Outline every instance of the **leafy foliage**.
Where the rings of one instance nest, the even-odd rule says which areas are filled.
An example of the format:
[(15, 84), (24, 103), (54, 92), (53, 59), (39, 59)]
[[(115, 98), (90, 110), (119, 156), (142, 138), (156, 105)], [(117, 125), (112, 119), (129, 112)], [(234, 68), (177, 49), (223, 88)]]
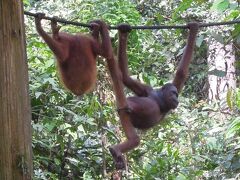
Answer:
[[(29, 68), (32, 115), (34, 162), (34, 179), (60, 179), (64, 178), (75, 179), (109, 179), (114, 169), (108, 147), (124, 138), (116, 118), (111, 81), (102, 60), (98, 61), (98, 81), (95, 91), (81, 97), (76, 97), (66, 91), (59, 81), (52, 53), (35, 31), (33, 20), (29, 17), (25, 17), (27, 40), (27, 48)], [(231, 90), (226, 97), (230, 115), (219, 111), (219, 102), (210, 105), (206, 102), (207, 92), (202, 90), (206, 85), (207, 73), (222, 76), (224, 72), (208, 72), (207, 63), (207, 39), (214, 37), (225, 43), (234, 39), (237, 43), (240, 38), (239, 25), (231, 27), (225, 27), (223, 34), (221, 29), (202, 29), (197, 40), (197, 51), (190, 70), (191, 75), (180, 98), (181, 103), (178, 109), (174, 112), (159, 126), (148, 132), (139, 132), (143, 139), (140, 147), (127, 155), (128, 163), (128, 172), (123, 175), (127, 179), (196, 179), (213, 179), (238, 178), (240, 169), (240, 148), (239, 144), (240, 126), (240, 92), (239, 88)], [(82, 22), (86, 23), (94, 19), (102, 18), (112, 25), (126, 22), (132, 25), (179, 24), (184, 24), (190, 20), (205, 21), (216, 21), (237, 19), (240, 15), (238, 1), (217, 0), (212, 3), (203, 0), (191, 1), (185, 0), (181, 1), (157, 0), (150, 1), (122, 0), (118, 1), (104, 0), (70, 0), (66, 1), (54, 0), (24, 0), (25, 9), (45, 13), (49, 16), (53, 15), (69, 20)], [(186, 32), (182, 30), (156, 30), (152, 31), (144, 30), (133, 30), (130, 35), (128, 55), (132, 76), (153, 86), (160, 86), (171, 78), (183, 51), (186, 37)], [(87, 32), (87, 29), (63, 25), (62, 30), (72, 33)], [(116, 52), (117, 31), (112, 30), (111, 34), (114, 47)], [(45, 21), (45, 29), (49, 28), (49, 23)]]

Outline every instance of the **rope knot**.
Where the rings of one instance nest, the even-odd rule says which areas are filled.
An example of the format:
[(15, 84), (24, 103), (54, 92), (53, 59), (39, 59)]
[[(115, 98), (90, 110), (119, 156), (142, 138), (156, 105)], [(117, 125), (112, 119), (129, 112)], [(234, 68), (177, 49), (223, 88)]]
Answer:
[(129, 24), (123, 23), (121, 25), (120, 23), (117, 27), (118, 30), (123, 33), (127, 33), (131, 31), (132, 29), (132, 28)]

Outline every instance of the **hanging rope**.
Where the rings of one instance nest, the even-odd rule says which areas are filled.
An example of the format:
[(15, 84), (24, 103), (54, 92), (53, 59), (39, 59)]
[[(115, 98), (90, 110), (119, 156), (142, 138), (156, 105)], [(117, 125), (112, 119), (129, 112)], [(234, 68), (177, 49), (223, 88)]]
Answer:
[[(187, 25), (172, 25), (168, 26), (164, 25), (148, 26), (143, 26), (139, 25), (141, 26), (131, 26), (131, 29), (184, 29), (188, 28)], [(42, 18), (48, 20), (56, 20), (58, 22), (65, 24), (70, 24), (72, 25), (85, 27), (90, 28), (90, 25), (88, 24), (81, 23), (77, 22), (69, 21), (55, 17), (48, 17), (46, 16)], [(200, 22), (199, 27), (207, 27), (214, 26), (227, 25), (236, 24), (240, 24), (240, 20), (233, 20), (233, 21), (210, 23), (201, 23)], [(30, 16), (36, 17), (38, 13), (33, 13), (26, 11), (24, 11), (24, 14)], [(108, 28), (113, 29), (118, 29), (118, 26), (111, 26)]]

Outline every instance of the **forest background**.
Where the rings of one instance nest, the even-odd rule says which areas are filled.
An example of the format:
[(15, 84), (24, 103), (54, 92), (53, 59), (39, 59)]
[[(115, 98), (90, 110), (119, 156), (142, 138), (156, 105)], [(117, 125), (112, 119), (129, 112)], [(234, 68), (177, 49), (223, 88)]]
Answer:
[[(233, 179), (240, 178), (240, 77), (240, 24), (226, 26), (217, 26), (205, 28), (201, 28), (198, 36), (194, 58), (191, 65), (189, 77), (180, 99), (180, 106), (168, 116), (165, 121), (155, 128), (147, 132), (140, 132), (142, 140), (140, 146), (126, 155), (128, 164), (127, 171), (122, 172), (125, 179)], [(94, 91), (81, 97), (77, 97), (66, 91), (60, 82), (55, 65), (55, 59), (52, 53), (36, 32), (33, 17), (25, 16), (28, 61), (29, 65), (30, 87), (32, 111), (33, 143), (34, 159), (34, 179), (61, 179), (65, 178), (74, 179), (109, 179), (114, 171), (113, 161), (108, 150), (109, 146), (118, 142), (125, 138), (117, 117), (111, 80), (105, 66), (105, 61), (101, 59), (97, 60), (98, 68), (98, 80)], [(48, 16), (56, 16), (67, 20), (86, 23), (95, 19), (103, 19), (110, 25), (116, 25), (124, 22), (133, 25), (183, 25), (190, 21), (207, 22), (214, 22), (229, 21), (240, 18), (240, 2), (236, 0), (148, 0), (121, 0), (117, 1), (107, 0), (24, 0), (24, 7), (26, 11), (45, 13)], [(169, 30), (133, 30), (130, 35), (128, 52), (129, 60), (129, 68), (133, 77), (153, 86), (158, 87), (171, 80), (181, 57), (186, 40), (187, 31), (180, 29), (173, 29)], [(64, 24), (61, 30), (71, 33), (88, 32), (88, 29)], [(115, 55), (117, 52), (117, 30), (111, 30), (111, 36), (114, 47)], [(44, 21), (44, 28), (50, 32), (49, 21)], [(131, 94), (127, 89), (126, 94)]]

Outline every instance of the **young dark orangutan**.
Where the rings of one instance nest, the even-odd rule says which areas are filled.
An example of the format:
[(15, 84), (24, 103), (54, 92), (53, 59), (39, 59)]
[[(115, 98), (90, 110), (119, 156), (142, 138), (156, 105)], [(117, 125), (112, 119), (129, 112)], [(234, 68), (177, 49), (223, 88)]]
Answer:
[[(108, 59), (109, 54), (112, 53), (109, 49), (109, 43), (110, 39), (107, 26), (104, 22), (98, 20), (94, 21), (90, 24), (92, 28), (92, 35), (85, 35), (81, 34), (73, 35), (63, 32), (59, 32), (60, 27), (58, 26), (56, 21), (51, 21), (52, 37), (49, 36), (43, 29), (41, 25), (41, 21), (45, 14), (38, 14), (35, 18), (35, 22), (37, 30), (39, 34), (44, 40), (57, 58), (57, 64), (60, 71), (60, 76), (66, 88), (76, 95), (81, 95), (91, 90), (95, 84), (97, 71), (96, 70), (96, 58), (98, 54)], [(99, 42), (99, 31), (100, 31), (102, 43)]]
[(197, 23), (188, 23), (189, 33), (187, 43), (182, 57), (176, 72), (175, 77), (172, 83), (168, 83), (159, 89), (154, 89), (151, 87), (134, 80), (129, 76), (128, 67), (127, 52), (126, 54), (127, 46), (128, 33), (131, 29), (130, 26), (126, 24), (119, 25), (119, 36), (118, 63), (120, 70), (122, 73), (122, 80), (125, 86), (134, 92), (137, 96), (127, 97), (127, 106), (122, 108), (118, 109), (119, 115), (124, 114), (129, 116), (130, 118), (120, 119), (125, 133), (126, 133), (127, 139), (125, 142), (110, 147), (110, 151), (114, 159), (115, 164), (117, 169), (125, 169), (125, 163), (124, 158), (122, 154), (134, 148), (139, 145), (140, 139), (136, 133), (135, 128), (142, 129), (147, 129), (152, 127), (159, 123), (171, 109), (175, 109), (178, 105), (178, 93), (180, 93), (187, 78), (188, 74), (189, 65), (191, 61), (193, 54), (197, 33), (199, 27)]

